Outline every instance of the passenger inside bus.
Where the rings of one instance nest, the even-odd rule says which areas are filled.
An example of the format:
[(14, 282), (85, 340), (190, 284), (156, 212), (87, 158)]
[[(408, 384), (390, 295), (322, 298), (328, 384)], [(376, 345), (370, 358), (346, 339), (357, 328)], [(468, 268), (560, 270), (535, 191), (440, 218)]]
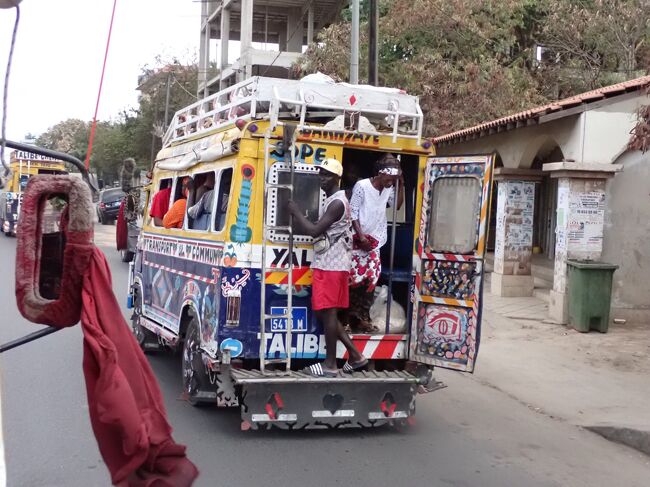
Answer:
[(188, 209), (188, 216), (191, 218), (189, 227), (192, 229), (205, 231), (208, 230), (211, 219), (214, 200), (215, 172), (210, 172), (205, 175), (205, 179), (203, 183), (196, 191), (196, 203)]
[(404, 180), (399, 162), (393, 154), (385, 154), (375, 163), (375, 176), (358, 181), (354, 186), (350, 201), (352, 224), (354, 230), (351, 273), (350, 274), (350, 306), (346, 325), (352, 325), (363, 333), (375, 333), (380, 329), (370, 321), (370, 309), (374, 300), (374, 291), (381, 273), (380, 249), (387, 243), (387, 220), (386, 209), (394, 206), (394, 184), (399, 181), (399, 190), (397, 198), (397, 209), (400, 209), (404, 201)]
[(160, 184), (160, 190), (153, 196), (150, 212), (150, 216), (153, 220), (154, 225), (159, 226), (163, 226), (163, 219), (169, 208), (169, 203), (171, 195), (171, 179), (163, 179)]
[(338, 339), (342, 342), (350, 356), (343, 367), (343, 372), (350, 373), (363, 368), (368, 364), (368, 359), (359, 352), (337, 318), (338, 311), (347, 308), (349, 297), (348, 293), (351, 241), (349, 204), (344, 192), (339, 186), (343, 170), (341, 163), (337, 159), (330, 158), (322, 162), (319, 168), (320, 187), (325, 193), (327, 197), (321, 209), (319, 219), (315, 224), (308, 220), (303, 213), (303, 209), (292, 200), (287, 201), (287, 208), (301, 228), (314, 239), (314, 259), (311, 266), (313, 272), (312, 283), (312, 309), (325, 329), (326, 351), (325, 361), (308, 366), (303, 372), (319, 377), (336, 377), (338, 373), (336, 358), (336, 347)]
[(184, 177), (181, 184), (180, 193), (172, 206), (168, 211), (163, 218), (163, 226), (166, 228), (182, 228), (185, 215), (188, 195), (193, 188), (193, 180), (189, 177)]

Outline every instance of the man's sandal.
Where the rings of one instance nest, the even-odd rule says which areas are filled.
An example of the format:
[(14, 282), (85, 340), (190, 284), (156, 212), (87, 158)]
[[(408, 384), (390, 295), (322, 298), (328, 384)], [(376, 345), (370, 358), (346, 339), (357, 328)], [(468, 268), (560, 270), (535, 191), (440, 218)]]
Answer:
[(354, 372), (362, 369), (368, 365), (368, 359), (364, 357), (361, 361), (352, 363), (348, 360), (343, 366), (342, 369), (344, 373), (350, 374)]
[(334, 370), (325, 368), (321, 363), (316, 363), (305, 368), (300, 372), (310, 375), (314, 377), (318, 377), (333, 378), (338, 376), (338, 370), (336, 369)]

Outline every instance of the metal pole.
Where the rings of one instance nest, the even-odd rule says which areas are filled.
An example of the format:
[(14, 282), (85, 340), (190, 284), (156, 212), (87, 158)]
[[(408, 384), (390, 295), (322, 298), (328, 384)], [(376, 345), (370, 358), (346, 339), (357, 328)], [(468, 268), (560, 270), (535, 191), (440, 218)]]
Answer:
[(169, 102), (170, 96), (170, 84), (171, 72), (169, 72), (168, 75), (167, 79), (166, 92), (165, 109), (164, 118), (164, 127), (166, 131), (169, 127), (168, 122)]
[(368, 84), (375, 86), (378, 84), (378, 70), (377, 59), (378, 53), (377, 49), (378, 37), (378, 4), (377, 0), (370, 0), (369, 3), (370, 12), (369, 23), (369, 36), (368, 59)]
[(50, 326), (45, 328), (37, 331), (36, 331), (18, 339), (8, 342), (4, 344), (0, 345), (0, 353), (2, 353), (35, 340), (63, 329)]
[(392, 211), (391, 236), (391, 241), (389, 265), (389, 274), (388, 291), (386, 315), (385, 334), (389, 334), (390, 314), (392, 302), (392, 294), (393, 276), (394, 260), (396, 233), (396, 222), (398, 198), (400, 188), (399, 187), (400, 182), (399, 179), (395, 182), (394, 189), (394, 194)]
[(359, 80), (358, 78), (359, 58), (359, 24), (360, 20), (359, 7), (360, 0), (352, 0), (352, 15), (351, 38), (351, 49), (350, 72), (350, 84), (358, 84)]
[(88, 171), (83, 162), (76, 158), (67, 154), (60, 152), (13, 141), (9, 140), (0, 139), (0, 144), (4, 143), (7, 147), (18, 150), (30, 152), (55, 159), (59, 159), (72, 164), (79, 170), (83, 178), (87, 183), (92, 191), (97, 194), (98, 190), (94, 183), (90, 180)]

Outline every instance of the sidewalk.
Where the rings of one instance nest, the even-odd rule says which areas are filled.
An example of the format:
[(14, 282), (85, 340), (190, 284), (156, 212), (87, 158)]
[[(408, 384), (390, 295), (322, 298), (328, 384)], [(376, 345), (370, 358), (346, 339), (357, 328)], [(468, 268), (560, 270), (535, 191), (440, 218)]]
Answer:
[(537, 298), (502, 298), (490, 294), (489, 285), (485, 288), (481, 344), (474, 379), (501, 391), (525, 404), (536, 412), (592, 430), (612, 440), (624, 443), (650, 455), (650, 325), (611, 325), (607, 334), (595, 332), (582, 334), (562, 325), (547, 323), (547, 303)]

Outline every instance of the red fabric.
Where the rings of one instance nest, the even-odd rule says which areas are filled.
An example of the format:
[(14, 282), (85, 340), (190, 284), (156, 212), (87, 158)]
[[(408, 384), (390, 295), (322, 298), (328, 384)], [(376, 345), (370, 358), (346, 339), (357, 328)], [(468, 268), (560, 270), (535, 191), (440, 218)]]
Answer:
[(124, 212), (126, 201), (126, 199), (123, 199), (120, 206), (116, 223), (116, 244), (117, 250), (126, 250), (128, 246), (128, 229), (126, 220), (124, 216)]
[[(369, 234), (364, 235), (369, 242), (371, 246), (371, 250), (377, 248), (379, 242), (376, 238)], [(360, 239), (359, 235), (355, 233), (353, 236), (353, 249), (361, 249), (360, 245), (359, 244)]]
[(348, 287), (349, 273), (345, 271), (329, 271), (318, 269), (312, 269), (312, 309), (316, 310), (336, 308), (339, 309), (344, 309), (349, 307), (349, 291)]
[[(88, 187), (82, 180), (68, 176), (37, 175), (30, 178), (23, 196), (17, 236), (15, 278), (15, 290), (17, 305), (22, 315), (31, 322), (59, 327), (72, 326), (79, 322), (82, 304), (80, 295), (83, 277), (93, 250), (93, 210)], [(47, 209), (45, 194), (68, 194), (70, 205), (56, 224), (57, 213)], [(59, 244), (63, 242), (57, 237), (59, 224), (65, 235), (65, 246), (61, 263)], [(43, 294), (44, 286), (49, 292)], [(64, 268), (57, 269), (62, 263)]]
[(83, 367), (86, 383), (91, 423), (103, 458), (110, 472), (113, 484), (131, 487), (177, 487), (190, 486), (198, 475), (198, 471), (185, 455), (185, 447), (175, 443), (171, 435), (171, 428), (167, 420), (161, 392), (152, 369), (131, 333), (113, 293), (109, 265), (100, 250), (95, 249), (84, 277), (82, 295), (83, 304), (81, 320), (84, 337), (84, 350)]
[(158, 218), (162, 219), (165, 215), (169, 209), (169, 202), (171, 195), (171, 188), (167, 188), (161, 190), (154, 195), (152, 202), (151, 208), (149, 213), (151, 218)]

